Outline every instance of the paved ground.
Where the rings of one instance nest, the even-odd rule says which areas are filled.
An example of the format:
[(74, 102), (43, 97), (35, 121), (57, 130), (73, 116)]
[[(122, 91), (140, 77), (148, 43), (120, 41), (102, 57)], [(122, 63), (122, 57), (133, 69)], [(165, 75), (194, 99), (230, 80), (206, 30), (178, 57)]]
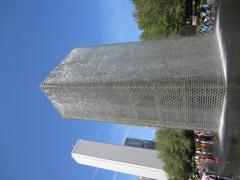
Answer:
[(219, 166), (219, 173), (221, 174), (233, 176), (240, 179), (240, 116), (240, 0), (222, 0), (219, 2), (220, 14), (219, 19), (223, 45), (226, 53), (227, 77), (227, 85), (226, 108), (226, 112), (224, 117), (224, 121), (223, 142), (222, 141), (223, 146), (219, 150), (220, 154), (223, 160)]

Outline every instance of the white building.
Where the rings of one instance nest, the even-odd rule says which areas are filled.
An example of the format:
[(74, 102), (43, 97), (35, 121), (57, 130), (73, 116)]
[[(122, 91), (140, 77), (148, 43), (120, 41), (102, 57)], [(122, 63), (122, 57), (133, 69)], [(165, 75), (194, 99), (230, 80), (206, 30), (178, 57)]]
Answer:
[(145, 177), (162, 180), (167, 180), (167, 176), (166, 172), (162, 168), (162, 161), (157, 158), (157, 152), (154, 150), (139, 148), (130, 147), (118, 145), (108, 144), (96, 142), (82, 140), (78, 140), (72, 152), (72, 156), (77, 162), (77, 163), (96, 167), (129, 174), (139, 176)]

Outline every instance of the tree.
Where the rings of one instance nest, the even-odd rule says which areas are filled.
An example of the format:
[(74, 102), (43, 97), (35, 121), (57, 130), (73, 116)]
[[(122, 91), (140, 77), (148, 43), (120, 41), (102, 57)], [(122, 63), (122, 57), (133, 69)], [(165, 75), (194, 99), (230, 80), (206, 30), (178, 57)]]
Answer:
[(182, 27), (186, 26), (184, 20), (185, 22), (185, 16), (186, 12), (185, 5), (185, 0), (132, 0), (135, 5), (136, 9), (134, 13), (134, 16), (137, 20), (138, 25), (139, 29), (143, 30), (143, 32), (141, 36), (141, 39), (145, 40), (146, 39), (152, 39), (159, 38), (163, 36), (167, 36), (170, 34), (175, 34), (180, 33), (182, 29), (186, 30)]
[(190, 139), (185, 137), (184, 132), (183, 130), (166, 128), (161, 128), (163, 129), (159, 129), (156, 133), (156, 148), (159, 152), (159, 157), (163, 162), (163, 166), (164, 170), (168, 173), (169, 177), (169, 179), (176, 180), (188, 179), (192, 170), (191, 169), (190, 161), (192, 153), (192, 143)]

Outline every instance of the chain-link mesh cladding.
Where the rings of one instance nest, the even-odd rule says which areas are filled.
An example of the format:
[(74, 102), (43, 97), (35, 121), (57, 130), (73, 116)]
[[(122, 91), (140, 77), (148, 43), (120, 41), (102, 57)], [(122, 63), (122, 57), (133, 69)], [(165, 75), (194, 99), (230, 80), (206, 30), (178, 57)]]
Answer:
[(65, 59), (60, 65), (55, 68), (41, 85), (42, 89), (60, 113), (64, 118), (97, 120), (115, 122), (125, 124), (154, 127), (172, 127), (188, 129), (196, 128), (203, 129), (217, 130), (221, 116), (224, 96), (225, 94), (225, 81), (221, 62), (215, 37), (215, 35), (209, 36), (166, 39), (157, 41), (130, 43), (83, 48), (74, 49)]

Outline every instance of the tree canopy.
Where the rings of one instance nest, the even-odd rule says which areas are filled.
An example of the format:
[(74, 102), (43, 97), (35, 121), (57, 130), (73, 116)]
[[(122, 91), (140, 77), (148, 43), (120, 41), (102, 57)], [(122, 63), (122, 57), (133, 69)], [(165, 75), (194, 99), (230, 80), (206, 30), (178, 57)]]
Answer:
[(169, 177), (170, 180), (181, 180), (188, 179), (192, 171), (190, 163), (192, 151), (192, 143), (190, 139), (186, 137), (183, 130), (166, 128), (161, 128), (163, 129), (159, 129), (156, 133), (156, 148), (159, 152), (159, 158), (163, 161), (164, 167), (163, 165), (164, 170), (168, 173)]
[(141, 35), (141, 39), (145, 40), (146, 39), (152, 39), (159, 38), (163, 36), (166, 36), (170, 34), (176, 34), (181, 31), (186, 29), (185, 18), (186, 10), (185, 1), (187, 0), (132, 0), (132, 1), (135, 5), (136, 9), (133, 15), (137, 20), (138, 25), (139, 29), (143, 30), (143, 33)]

